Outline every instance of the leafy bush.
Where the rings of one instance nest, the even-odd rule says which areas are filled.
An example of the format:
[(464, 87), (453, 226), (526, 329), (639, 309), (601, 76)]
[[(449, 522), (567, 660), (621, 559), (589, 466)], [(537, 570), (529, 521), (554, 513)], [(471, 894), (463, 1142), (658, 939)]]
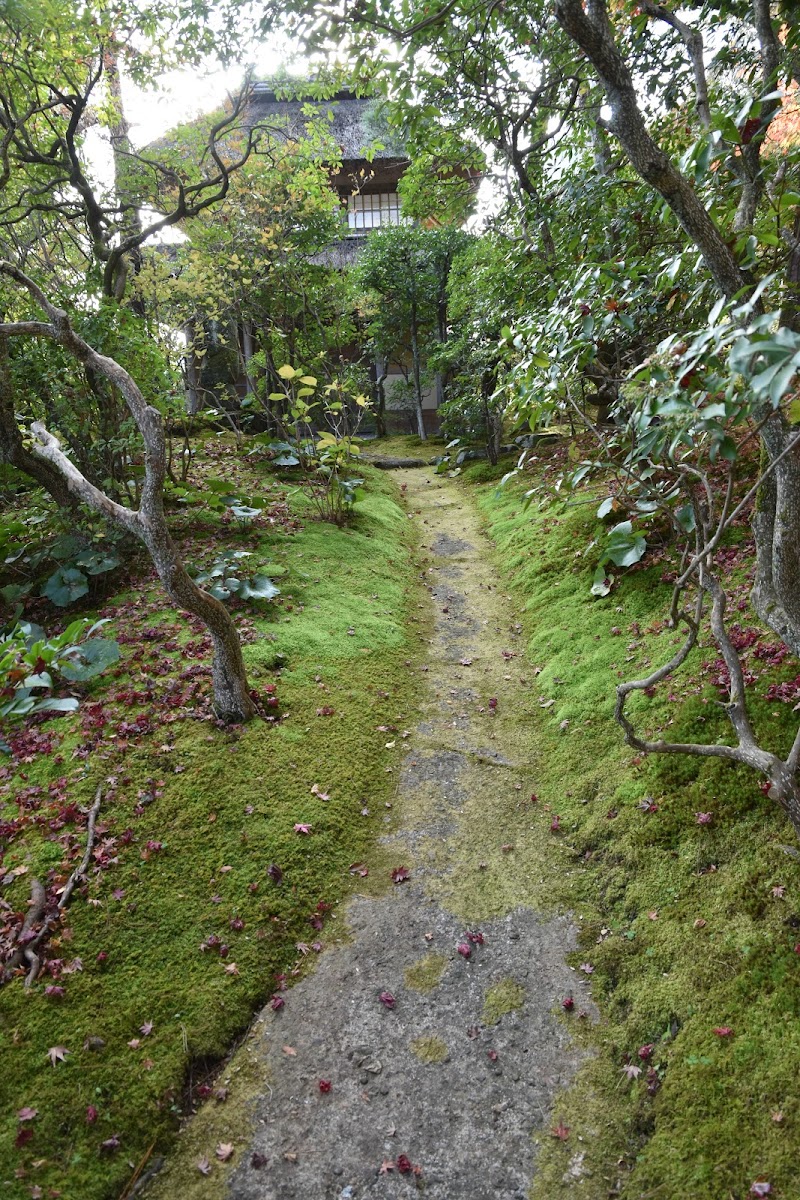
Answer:
[(235, 596), (242, 600), (271, 600), (281, 593), (270, 577), (285, 574), (286, 568), (276, 564), (269, 564), (260, 572), (249, 578), (244, 578), (236, 566), (252, 554), (248, 551), (237, 550), (225, 552), (216, 559), (211, 568), (193, 575), (194, 580), (218, 600), (226, 601)]
[[(84, 682), (94, 678), (120, 658), (119, 643), (110, 639), (94, 637), (95, 631), (108, 622), (104, 620), (93, 623), (84, 618), (71, 623), (61, 634), (48, 637), (40, 626), (28, 623), (16, 623), (9, 633), (0, 635), (0, 721), (10, 723), (39, 712), (71, 712), (79, 707), (79, 700), (73, 697), (60, 698), (50, 694), (58, 677), (70, 683)], [(0, 750), (8, 752), (9, 748), (0, 735)], [(79, 641), (85, 633), (87, 639)]]
[(277, 373), (284, 382), (285, 392), (270, 394), (270, 399), (279, 402), (289, 413), (285, 441), (273, 445), (276, 451), (276, 465), (293, 465), (292, 458), (306, 472), (302, 485), (321, 518), (341, 526), (351, 517), (356, 500), (360, 499), (363, 480), (352, 478), (348, 474), (352, 459), (360, 455), (360, 446), (355, 436), (363, 418), (371, 406), (367, 397), (357, 392), (351, 380), (341, 379), (322, 388), (322, 397), (317, 396), (318, 379), (286, 364)]
[(122, 563), (115, 542), (119, 541), (104, 534), (102, 542), (93, 540), (90, 534), (63, 534), (52, 540), (47, 539), (39, 528), (48, 519), (35, 512), (28, 520), (5, 520), (0, 531), (0, 549), (5, 565), (17, 579), (0, 588), (0, 597), (8, 604), (16, 604), (38, 587), (38, 593), (59, 607), (65, 607), (89, 593), (91, 579), (115, 570)]

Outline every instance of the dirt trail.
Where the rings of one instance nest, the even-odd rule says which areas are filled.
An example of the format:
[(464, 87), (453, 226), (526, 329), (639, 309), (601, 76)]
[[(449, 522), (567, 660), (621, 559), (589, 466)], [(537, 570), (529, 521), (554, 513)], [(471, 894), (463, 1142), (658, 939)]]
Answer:
[[(398, 803), (402, 828), (386, 836), (394, 862), (408, 866), (412, 877), (381, 898), (356, 897), (344, 913), (351, 940), (322, 953), (316, 970), (292, 989), (282, 1012), (264, 1011), (245, 1047), (253, 1133), (223, 1193), (237, 1200), (353, 1200), (411, 1195), (419, 1187), (430, 1200), (505, 1200), (525, 1197), (534, 1174), (535, 1133), (547, 1133), (554, 1096), (570, 1079), (582, 1058), (556, 1014), (562, 998), (573, 992), (576, 1006), (591, 1010), (591, 1003), (563, 956), (575, 943), (568, 919), (543, 919), (528, 909), (508, 905), (507, 893), (489, 921), (459, 885), (447, 846), (469, 840), (469, 822), (482, 820), (481, 797), (498, 784), (528, 795), (537, 788), (535, 764), (517, 761), (519, 747), (504, 738), (503, 710), (529, 702), (502, 653), (518, 636), (504, 598), (497, 592), (488, 543), (457, 485), (424, 469), (399, 471), (412, 517), (421, 527), (436, 618), (419, 724), (403, 747)], [(422, 1174), (400, 1172), (405, 1165), (404, 1155)], [(378, 998), (387, 991), (396, 999), (391, 1009)], [(485, 941), (470, 943), (465, 934), (480, 931)], [(320, 1093), (319, 1080), (331, 1081), (330, 1093)], [(459, 944), (470, 946), (469, 959), (458, 951)], [(504, 838), (497, 829), (498, 855)]]

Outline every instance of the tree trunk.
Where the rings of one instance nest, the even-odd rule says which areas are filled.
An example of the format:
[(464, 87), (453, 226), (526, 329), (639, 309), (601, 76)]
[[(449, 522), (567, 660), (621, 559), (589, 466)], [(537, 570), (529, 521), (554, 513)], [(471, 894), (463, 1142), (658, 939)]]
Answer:
[(411, 337), (412, 360), (414, 389), (414, 396), (418, 435), (421, 440), (426, 440), (423, 412), (423, 403), (421, 383), (421, 366), (416, 315), (416, 309), (412, 310), (410, 333)]
[(489, 461), (492, 465), (496, 465), (499, 459), (502, 427), (502, 418), (500, 414), (492, 411), (489, 400), (494, 390), (494, 372), (484, 372), (481, 383), (481, 393), (483, 406), (486, 435), (486, 448)]
[(193, 320), (186, 323), (184, 330), (187, 347), (184, 359), (186, 386), (186, 398), (185, 405), (187, 414), (191, 416), (196, 415), (202, 406), (201, 400), (200, 365), (195, 353), (195, 342), (197, 335), (197, 324)]
[(239, 638), (231, 617), (224, 605), (199, 587), (188, 575), (166, 526), (164, 519), (146, 523), (138, 533), (150, 553), (162, 584), (170, 598), (176, 605), (198, 617), (206, 626), (211, 634), (214, 647), (212, 669), (214, 708), (218, 718), (227, 723), (247, 720), (255, 714), (255, 707), (250, 695)]
[[(763, 480), (758, 494), (753, 524), (757, 555), (757, 575), (752, 594), (753, 605), (760, 618), (778, 634), (795, 655), (800, 656), (800, 447), (795, 447), (770, 472)], [(777, 458), (797, 435), (797, 427), (791, 428), (779, 412), (766, 423), (762, 435), (765, 465)]]
[(254, 381), (251, 375), (250, 366), (251, 360), (255, 351), (255, 342), (253, 329), (253, 325), (251, 321), (245, 321), (242, 326), (242, 351), (244, 368), (246, 395), (247, 397), (255, 395), (256, 390)]
[(385, 357), (377, 357), (373, 366), (375, 374), (375, 384), (376, 402), (375, 415), (377, 436), (381, 438), (386, 436), (387, 431), (386, 427), (385, 412), (386, 397), (384, 384), (387, 377), (388, 361)]
[(732, 251), (725, 241), (691, 185), (651, 136), (639, 107), (631, 73), (615, 42), (603, 0), (590, 0), (584, 9), (583, 0), (556, 0), (556, 20), (569, 37), (586, 55), (596, 72), (612, 111), (609, 127), (619, 141), (637, 173), (662, 196), (686, 233), (699, 250), (720, 292), (729, 298), (751, 283), (749, 277), (743, 273)]
[[(129, 135), (129, 125), (123, 103), (118, 60), (116, 50), (106, 48), (104, 70), (110, 98), (112, 118), (110, 129), (114, 178), (114, 189), (118, 204), (126, 208), (120, 232), (124, 240), (132, 235), (141, 236), (143, 229), (139, 207), (131, 202), (133, 190), (130, 186), (132, 151)], [(107, 296), (121, 302), (124, 298), (131, 267), (134, 275), (140, 272), (142, 261), (141, 246), (135, 245), (127, 258), (109, 260), (104, 276), (104, 291)], [(138, 297), (132, 304), (132, 309), (143, 316), (143, 303)]]
[[(556, 0), (556, 19), (570, 38), (583, 50), (596, 71), (612, 110), (611, 127), (637, 173), (660, 193), (701, 255), (720, 292), (729, 299), (752, 285), (752, 279), (742, 269), (691, 185), (651, 137), (637, 101), (631, 74), (614, 40), (604, 0), (569, 0)], [(800, 654), (800, 454), (796, 449), (780, 462), (763, 483), (753, 524), (757, 551), (757, 580), (751, 598), (760, 618), (781, 637), (795, 654)], [(769, 8), (762, 2), (754, 6), (766, 81), (774, 76), (780, 49), (771, 26)], [(786, 420), (778, 413), (765, 424), (761, 438), (768, 461), (773, 461), (785, 450), (792, 435)], [(789, 251), (789, 289), (796, 287), (800, 256)], [(786, 314), (795, 320), (794, 302), (797, 293), (790, 290)], [(755, 150), (751, 156), (751, 170), (757, 166)]]

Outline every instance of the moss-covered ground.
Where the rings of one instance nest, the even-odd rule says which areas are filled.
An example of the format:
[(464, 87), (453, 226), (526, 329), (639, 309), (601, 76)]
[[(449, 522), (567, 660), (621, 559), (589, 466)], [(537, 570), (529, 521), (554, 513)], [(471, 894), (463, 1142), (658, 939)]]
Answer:
[(356, 885), (362, 891), (389, 874), (377, 845), (398, 763), (391, 730), (409, 721), (419, 672), (413, 670), (424, 625), (412, 563), (415, 537), (390, 477), (367, 469), (367, 495), (344, 530), (313, 520), (302, 495), (260, 463), (237, 461), (225, 437), (209, 439), (195, 470), (231, 480), (264, 510), (245, 530), (195, 506), (174, 521), (188, 558), (207, 565), (220, 550), (242, 548), (283, 568), (280, 599), (258, 611), (238, 609), (248, 671), (269, 719), (232, 729), (218, 728), (208, 706), (208, 644), (201, 629), (170, 610), (144, 569), (136, 588), (106, 603), (102, 612), (124, 645), (120, 666), (87, 686), (79, 714), (30, 725), (0, 777), (4, 914), (25, 911), (33, 876), (56, 889), (80, 859), (85, 841), (86, 810), (100, 785), (104, 798), (88, 885), (74, 895), (66, 921), (49, 943), (47, 970), (30, 990), (17, 977), (0, 991), (0, 1052), (3, 1068), (0, 1126), (0, 1191), (7, 1197), (60, 1196), (67, 1200), (103, 1200), (124, 1195), (152, 1158), (168, 1148), (181, 1116), (203, 1104), (225, 1106), (214, 1070), (261, 1003), (280, 994), (337, 932), (336, 907)]
[[(498, 584), (511, 598), (526, 650), (509, 669), (520, 676), (519, 747), (535, 764), (537, 787), (529, 802), (507, 803), (501, 815), (504, 840), (514, 853), (499, 855), (494, 834), (464, 846), (453, 873), (472, 904), (483, 891), (486, 913), (501, 912), (518, 903), (569, 908), (581, 925), (580, 947), (572, 965), (589, 978), (603, 1017), (595, 1028), (565, 1015), (593, 1052), (555, 1111), (565, 1135), (543, 1138), (531, 1197), (657, 1197), (666, 1200), (744, 1200), (758, 1180), (784, 1199), (800, 1196), (800, 864), (796, 836), (753, 772), (711, 759), (639, 756), (626, 747), (613, 718), (614, 685), (671, 656), (676, 634), (666, 626), (670, 547), (649, 554), (639, 568), (622, 573), (610, 596), (596, 600), (589, 593), (594, 562), (590, 544), (600, 531), (591, 492), (558, 496), (551, 485), (563, 469), (564, 448), (544, 448), (523, 479), (496, 489), (506, 465), (468, 467), (460, 481), (479, 506), (496, 549)], [(775, 637), (757, 624), (747, 601), (752, 550), (746, 525), (734, 530), (724, 560), (736, 636), (749, 674), (753, 722), (767, 745), (785, 753), (796, 729), (796, 664), (781, 661)], [(680, 740), (731, 740), (720, 698), (718, 653), (707, 643), (687, 663), (682, 673), (630, 708), (641, 727)], [(538, 490), (529, 509), (522, 499), (531, 486)]]
[(410, 458), (417, 459), (422, 463), (428, 462), (443, 451), (444, 439), (438, 436), (430, 436), (424, 442), (414, 435), (396, 434), (382, 438), (364, 442), (363, 451), (366, 456), (377, 454), (385, 458)]
[[(208, 564), (220, 548), (244, 547), (283, 568), (281, 597), (262, 615), (238, 612), (248, 665), (269, 719), (239, 730), (217, 729), (208, 708), (208, 648), (202, 632), (168, 611), (147, 578), (104, 608), (125, 645), (119, 670), (89, 685), (80, 716), (30, 725), (1, 781), (3, 921), (24, 910), (33, 875), (55, 889), (83, 853), (86, 808), (103, 785), (102, 824), (88, 888), (74, 898), (65, 927), (51, 944), (49, 973), (28, 992), (17, 979), (0, 992), (0, 1048), (3, 1064), (0, 1182), (10, 1198), (55, 1194), (79, 1200), (127, 1195), (134, 1176), (169, 1143), (181, 1115), (203, 1105), (209, 1129), (228, 1101), (213, 1070), (260, 1003), (281, 992), (336, 932), (336, 906), (356, 884), (361, 891), (390, 874), (375, 842), (396, 777), (396, 732), (409, 725), (425, 607), (414, 582), (412, 538), (391, 478), (368, 471), (368, 494), (351, 529), (338, 530), (311, 520), (303, 497), (262, 465), (250, 464), (243, 484), (266, 511), (248, 530), (191, 508), (175, 525), (189, 556)], [(593, 493), (555, 493), (565, 451), (544, 446), (523, 479), (496, 490), (507, 464), (469, 466), (456, 484), (466, 504), (476, 502), (495, 548), (496, 584), (513, 624), (486, 630), (491, 647), (500, 646), (519, 702), (498, 707), (493, 719), (533, 784), (529, 794), (503, 785), (503, 764), (475, 763), (498, 780), (464, 798), (462, 832), (436, 844), (448, 861), (437, 892), (451, 910), (489, 919), (522, 907), (571, 910), (581, 931), (572, 966), (590, 982), (602, 1016), (594, 1026), (569, 1009), (562, 1015), (589, 1052), (578, 1077), (559, 1099), (551, 1134), (542, 1135), (531, 1198), (742, 1200), (752, 1194), (800, 1197), (800, 1035), (800, 865), (795, 834), (751, 772), (714, 760), (643, 757), (626, 748), (613, 718), (613, 686), (672, 655), (675, 633), (666, 626), (671, 547), (656, 548), (602, 600), (589, 595), (599, 525)], [(785, 753), (796, 727), (797, 667), (753, 617), (748, 602), (753, 547), (743, 523), (724, 552), (725, 580), (748, 676), (754, 722), (765, 744)], [(678, 740), (730, 740), (716, 649), (703, 644), (676, 677), (630, 706), (638, 725)], [(209, 439), (197, 469), (226, 478), (235, 474), (226, 439)], [(487, 995), (486, 1021), (512, 1010), (522, 985), (500, 978)], [(435, 987), (440, 965), (432, 954), (408, 968), (409, 988)], [(411, 457), (413, 439), (381, 450)]]

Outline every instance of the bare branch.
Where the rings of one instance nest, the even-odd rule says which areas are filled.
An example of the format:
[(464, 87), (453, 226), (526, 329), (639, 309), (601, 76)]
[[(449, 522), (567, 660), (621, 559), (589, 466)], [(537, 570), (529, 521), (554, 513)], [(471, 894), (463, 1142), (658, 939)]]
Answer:
[(640, 7), (649, 15), (664, 22), (677, 31), (685, 45), (691, 62), (695, 83), (695, 102), (699, 118), (704, 128), (709, 129), (711, 125), (711, 118), (704, 58), (704, 46), (702, 34), (688, 25), (669, 9), (650, 0), (642, 0)]
[(24, 987), (30, 987), (35, 981), (41, 969), (40, 959), (36, 951), (49, 934), (67, 906), (77, 883), (85, 877), (94, 843), (96, 821), (102, 801), (102, 785), (98, 785), (94, 801), (88, 817), (86, 848), (81, 862), (72, 873), (60, 896), (56, 913), (45, 921), (37, 935), (25, 947), (24, 954), (29, 964), (29, 970)]
[(703, 591), (698, 588), (694, 617), (685, 612), (679, 613), (679, 619), (687, 625), (688, 631), (685, 642), (671, 659), (643, 679), (627, 681), (616, 687), (617, 700), (615, 707), (615, 718), (622, 727), (628, 744), (639, 750), (650, 752), (661, 749), (666, 743), (648, 743), (639, 738), (624, 711), (627, 698), (632, 691), (643, 691), (654, 687), (678, 669), (686, 659), (696, 643), (703, 611)]

